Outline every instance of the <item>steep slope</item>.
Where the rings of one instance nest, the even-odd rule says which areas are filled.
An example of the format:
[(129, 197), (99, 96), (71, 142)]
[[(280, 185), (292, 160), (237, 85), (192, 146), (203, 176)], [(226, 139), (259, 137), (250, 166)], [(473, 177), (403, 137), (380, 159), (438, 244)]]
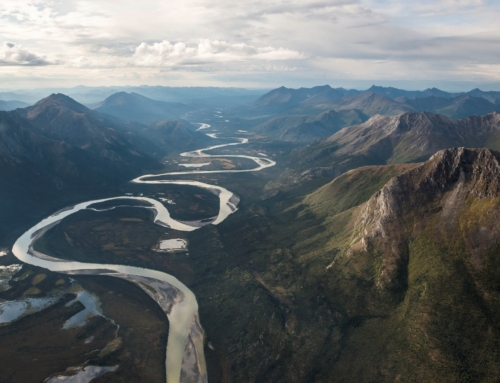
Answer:
[(117, 168), (121, 168), (130, 174), (139, 172), (142, 168), (155, 167), (159, 164), (128, 141), (124, 127), (118, 125), (65, 95), (61, 94), (53, 94), (30, 107), (17, 110), (16, 113), (27, 119), (42, 132), (45, 136), (55, 140), (60, 140), (114, 163)]
[(411, 91), (388, 87), (373, 86), (363, 91), (333, 88), (327, 85), (319, 87), (294, 89), (282, 87), (273, 90), (262, 96), (255, 103), (237, 109), (233, 112), (253, 116), (263, 116), (271, 114), (290, 115), (315, 115), (320, 110), (333, 110), (338, 111), (356, 109), (369, 116), (377, 114), (392, 116), (407, 112), (432, 112), (442, 114), (454, 118), (462, 118), (476, 114), (480, 115), (499, 111), (498, 106), (500, 99), (499, 92), (485, 92), (475, 89), (467, 93), (451, 93), (432, 88), (421, 91)]
[[(498, 256), (500, 225), (500, 153), (484, 149), (459, 149), (442, 150), (423, 164), (399, 170), (400, 174), (391, 179), (366, 202), (350, 209), (349, 205), (325, 216), (322, 204), (335, 203), (335, 199), (343, 195), (333, 193), (327, 199), (322, 189), (304, 200), (309, 209), (324, 217), (323, 223), (329, 236), (323, 250), (338, 249), (326, 269), (334, 279), (325, 288), (333, 293), (338, 304), (352, 316), (363, 315), (366, 320), (349, 334), (338, 362), (338, 375), (345, 376), (355, 371), (351, 379), (358, 381), (393, 381), (399, 376), (410, 374), (418, 381), (486, 381), (498, 379), (500, 372), (493, 362), (499, 355), (496, 349), (500, 341), (500, 321)], [(338, 179), (323, 188), (332, 190), (343, 179)], [(355, 367), (362, 359), (366, 364), (364, 368)], [(371, 340), (369, 345), (361, 341), (365, 336)], [(370, 367), (377, 364), (381, 367), (375, 370)], [(374, 300), (367, 305), (366, 297)], [(363, 177), (371, 177), (367, 171)], [(370, 319), (370, 315), (382, 317)], [(352, 188), (350, 193), (359, 194)]]
[(387, 97), (393, 99), (404, 97), (410, 99), (414, 99), (431, 97), (444, 98), (450, 98), (455, 97), (458, 93), (452, 93), (446, 92), (436, 88), (428, 88), (423, 91), (411, 91), (396, 88), (392, 87), (384, 87), (374, 85), (365, 91), (379, 94)]
[(182, 103), (158, 101), (143, 96), (139, 94), (135, 93), (118, 92), (108, 97), (94, 108), (95, 111), (117, 117), (123, 120), (131, 120), (147, 124), (155, 123), (162, 120), (176, 118), (185, 114), (190, 108)]
[(368, 117), (358, 110), (346, 110), (339, 112), (331, 110), (311, 117), (306, 115), (296, 115), (279, 117), (275, 117), (259, 125), (252, 129), (254, 132), (286, 141), (299, 142), (308, 142), (331, 135), (346, 126), (359, 123), (366, 121)]
[[(328, 106), (336, 110), (341, 110), (356, 109), (361, 111), (365, 114), (371, 116), (378, 114), (391, 116), (414, 110), (414, 108), (410, 105), (395, 101), (385, 96), (375, 93), (368, 92), (360, 95), (345, 97), (333, 102)], [(321, 104), (317, 104), (313, 106), (319, 108), (323, 108), (327, 105)], [(306, 101), (303, 105), (307, 105)]]
[(469, 95), (473, 97), (480, 97), (484, 98), (490, 102), (494, 104), (500, 104), (500, 92), (496, 91), (483, 91), (477, 88), (466, 93)]
[(414, 162), (429, 158), (432, 154), (441, 149), (460, 146), (479, 147), (486, 147), (494, 149), (500, 149), (500, 115), (494, 113), (483, 116), (473, 116), (460, 120), (455, 120), (442, 116), (430, 113), (407, 113), (396, 117), (374, 116), (363, 124), (345, 128), (332, 136), (296, 150), (290, 157), (290, 162), (295, 164), (296, 171), (306, 171), (302, 177), (311, 177), (325, 175), (338, 175), (345, 171), (364, 165), (379, 165), (389, 163), (397, 163)]
[(21, 228), (32, 219), (43, 214), (49, 214), (51, 209), (62, 208), (61, 204), (69, 203), (89, 195), (104, 195), (116, 190), (117, 186), (131, 178), (138, 171), (124, 164), (111, 161), (65, 142), (45, 137), (42, 131), (14, 112), (0, 112), (0, 241), (7, 234), (12, 234), (12, 227)]
[(284, 382), (338, 382), (486, 382), (499, 380), (500, 312), (498, 258), (500, 223), (500, 154), (486, 149), (462, 149), (443, 150), (424, 163), (365, 167), (347, 172), (303, 199), (297, 192), (289, 201), (278, 196), (262, 204), (244, 207), (231, 221), (193, 234), (193, 239), (206, 239), (208, 245), (190, 248), (190, 262), (205, 268), (199, 271), (193, 289), (199, 301), (207, 335), (217, 351), (211, 357), (209, 366), (221, 371), (217, 381)]

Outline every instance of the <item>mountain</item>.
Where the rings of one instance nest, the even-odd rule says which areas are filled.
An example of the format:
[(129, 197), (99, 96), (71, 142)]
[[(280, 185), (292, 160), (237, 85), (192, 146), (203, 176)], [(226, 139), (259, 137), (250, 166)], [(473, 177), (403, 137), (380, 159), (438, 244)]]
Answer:
[[(408, 381), (438, 383), (442, 382), (497, 381), (500, 377), (500, 368), (496, 362), (500, 356), (500, 307), (498, 250), (500, 246), (500, 154), (486, 149), (454, 149), (442, 150), (424, 163), (360, 167), (345, 173), (304, 197), (301, 192), (273, 197), (252, 206), (244, 206), (230, 221), (195, 232), (191, 238), (190, 263), (203, 266), (191, 288), (199, 301), (207, 336), (219, 354), (210, 356), (212, 370), (219, 371), (216, 381), (295, 382), (352, 382), (387, 382)], [(214, 272), (228, 277), (215, 279)], [(203, 246), (194, 244), (203, 239)]]
[(31, 122), (14, 111), (0, 113), (0, 240), (5, 240), (4, 235), (15, 235), (18, 231), (13, 232), (12, 227), (19, 231), (35, 219), (39, 218), (80, 199), (116, 193), (119, 185), (140, 173), (140, 167), (135, 164), (119, 162), (59, 140), (46, 137), (43, 131), (34, 126)]
[(281, 105), (287, 107), (295, 105), (305, 100), (310, 97), (326, 92), (330, 92), (333, 90), (330, 86), (326, 85), (324, 86), (318, 86), (311, 88), (303, 88), (295, 89), (287, 88), (283, 86), (273, 90), (262, 96), (255, 101), (255, 105), (263, 107)]
[(449, 98), (436, 97), (434, 96), (423, 98), (417, 98), (412, 100), (406, 99), (398, 99), (397, 101), (403, 102), (412, 106), (415, 110), (422, 111), (428, 111), (444, 115), (455, 119), (464, 118), (473, 115), (482, 115), (494, 112), (500, 112), (500, 106), (493, 103), (482, 97), (473, 97), (468, 94)]
[(353, 109), (351, 110), (345, 110), (338, 112), (332, 110), (321, 113), (315, 116), (301, 115), (296, 115), (275, 117), (251, 129), (256, 133), (275, 138), (280, 140), (296, 142), (308, 142), (331, 135), (345, 126), (362, 123), (369, 118), (358, 110)]
[(481, 115), (494, 112), (499, 112), (500, 92), (485, 92), (475, 89), (467, 93), (451, 93), (432, 88), (421, 91), (410, 91), (389, 87), (373, 86), (363, 91), (334, 88), (326, 85), (310, 88), (291, 89), (282, 87), (273, 90), (262, 96), (253, 103), (233, 110), (233, 114), (243, 116), (292, 115), (315, 115), (320, 111), (332, 110), (339, 111), (355, 109), (369, 116), (377, 114), (392, 116), (407, 112), (430, 112), (442, 114), (454, 118), (462, 118), (476, 114)]
[(436, 114), (424, 112), (425, 113), (406, 113), (398, 116), (390, 117), (377, 115), (362, 124), (344, 128), (332, 136), (311, 143), (292, 152), (288, 159), (288, 170), (277, 180), (269, 183), (266, 188), (268, 195), (288, 188), (294, 184), (302, 185), (305, 181), (336, 176), (359, 166), (417, 162), (428, 159), (436, 151), (447, 148), (464, 146), (469, 147), (485, 147), (493, 149), (500, 149), (500, 115), (496, 113), (480, 116), (471, 116), (460, 120), (456, 120)]
[(393, 99), (404, 97), (410, 99), (414, 99), (430, 97), (449, 98), (454, 97), (458, 95), (457, 93), (452, 93), (446, 92), (436, 88), (429, 88), (422, 91), (412, 91), (404, 90), (392, 87), (384, 87), (374, 85), (365, 91), (368, 93), (374, 93), (386, 96), (387, 97)]
[(190, 110), (189, 106), (176, 102), (167, 102), (159, 101), (148, 98), (136, 93), (119, 92), (112, 95), (107, 98), (95, 107), (94, 111), (107, 114), (125, 120), (131, 120), (147, 124), (155, 123), (162, 120), (180, 117)]
[(332, 88), (328, 85), (309, 88), (294, 89), (283, 87), (278, 88), (271, 91), (258, 98), (253, 104), (247, 106), (247, 108), (240, 108), (236, 110), (244, 110), (249, 113), (274, 114), (280, 114), (289, 112), (300, 107), (301, 104), (310, 98), (315, 99), (319, 102), (331, 101), (348, 95), (361, 93), (359, 91), (353, 90), (347, 90), (343, 88)]
[(136, 93), (154, 100), (169, 102), (178, 102), (198, 108), (224, 108), (236, 105), (243, 105), (254, 101), (269, 90), (256, 89), (234, 88), (206, 87), (177, 87), (155, 86), (125, 86), (91, 87), (79, 85), (74, 87), (66, 88), (47, 88), (23, 89), (10, 92), (0, 92), (0, 100), (19, 100), (31, 104), (36, 102), (48, 94), (55, 93), (62, 93), (88, 106), (96, 105), (106, 98), (118, 92)]
[[(124, 167), (120, 168), (114, 163), (85, 150), (63, 141), (53, 139), (45, 136), (43, 131), (35, 127), (27, 120), (12, 112), (0, 112), (0, 126), (1, 132), (0, 149), (1, 169), (3, 173), (2, 182), (2, 191), (14, 188), (19, 184), (18, 179), (25, 179), (29, 181), (31, 176), (36, 174), (29, 184), (28, 189), (42, 191), (46, 185), (53, 186), (55, 190), (62, 187), (64, 183), (94, 186), (104, 183), (122, 182), (124, 178), (129, 176), (132, 172)], [(48, 182), (42, 181), (45, 176), (49, 178)], [(50, 179), (58, 181), (51, 185)]]
[(161, 168), (160, 163), (149, 154), (154, 144), (132, 132), (128, 131), (129, 127), (117, 124), (112, 119), (94, 112), (63, 94), (54, 94), (29, 107), (7, 112), (0, 112), (0, 198), (0, 241), (5, 233), (15, 235), (8, 227), (16, 227), (20, 230), (34, 219), (82, 199), (117, 194), (122, 184), (148, 170), (157, 170)]
[(481, 97), (489, 101), (494, 104), (500, 104), (500, 92), (496, 91), (483, 91), (477, 88), (466, 93), (469, 95), (473, 97)]
[(110, 123), (108, 120), (67, 96), (62, 94), (52, 94), (30, 107), (17, 110), (16, 113), (30, 121), (35, 126), (48, 138), (63, 141), (114, 163), (119, 167), (127, 168), (127, 174), (140, 172), (141, 168), (156, 167), (156, 163), (150, 156), (139, 150), (127, 140), (125, 130), (121, 131), (117, 129), (126, 129)]
[(29, 104), (25, 103), (26, 102), (12, 100), (8, 101), (0, 100), (0, 111), (8, 111), (29, 106)]
[[(260, 115), (271, 114), (303, 114), (312, 115), (316, 114), (321, 110), (329, 110), (333, 109), (337, 111), (349, 109), (357, 109), (368, 115), (372, 115), (376, 113), (387, 113), (393, 115), (402, 112), (413, 110), (411, 106), (407, 105), (403, 105), (384, 95), (380, 88), (372, 87), (367, 91), (349, 90), (342, 88), (334, 88), (327, 85), (310, 88), (290, 89), (291, 88), (282, 87), (275, 89), (262, 96), (253, 103), (243, 108), (235, 109), (241, 113), (253, 115), (260, 114)], [(401, 90), (397, 95), (409, 93)], [(373, 93), (370, 89), (378, 91)]]

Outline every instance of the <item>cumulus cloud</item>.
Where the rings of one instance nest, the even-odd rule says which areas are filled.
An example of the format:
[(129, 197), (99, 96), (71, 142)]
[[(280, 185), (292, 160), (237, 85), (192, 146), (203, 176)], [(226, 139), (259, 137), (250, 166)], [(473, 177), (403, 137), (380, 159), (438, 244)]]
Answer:
[[(153, 84), (156, 73), (167, 73), (170, 78), (182, 78), (185, 84), (196, 85), (202, 80), (236, 84), (251, 78), (255, 81), (273, 81), (285, 84), (300, 84), (301, 79), (318, 79), (319, 83), (332, 82), (336, 79), (414, 79), (416, 74), (432, 79), (498, 79), (497, 70), (500, 57), (500, 5), (497, 0), (418, 0), (414, 1), (388, 0), (248, 0), (237, 2), (230, 0), (137, 1), (58, 0), (1, 0), (0, 8), (0, 78), (7, 81), (13, 74), (44, 78), (57, 77), (63, 73), (72, 78), (115, 79), (117, 73), (133, 74)], [(15, 46), (2, 45), (1, 41), (15, 41)], [(45, 66), (48, 62), (61, 63), (57, 67)], [(48, 58), (40, 56), (38, 52), (47, 52)], [(28, 65), (39, 65), (36, 69)]]
[(29, 51), (25, 49), (21, 46), (10, 42), (5, 42), (0, 50), (0, 66), (41, 66), (50, 65), (50, 63), (43, 57)]
[(188, 45), (184, 42), (180, 42), (173, 44), (166, 40), (154, 44), (141, 43), (135, 50), (133, 57), (135, 64), (142, 66), (160, 66), (183, 65), (198, 65), (206, 63), (223, 62), (236, 62), (257, 60), (272, 61), (302, 59), (306, 56), (298, 51), (282, 48), (276, 48), (268, 46), (264, 47), (257, 47), (249, 45), (245, 43), (229, 43), (224, 41), (204, 39), (195, 45)]
[(161, 68), (168, 70), (188, 70), (217, 72), (230, 70), (235, 71), (240, 71), (245, 68), (255, 70), (260, 67), (264, 71), (274, 70), (279, 71), (289, 71), (292, 66), (288, 65), (270, 65), (274, 62), (294, 61), (304, 59), (306, 55), (297, 51), (280, 47), (276, 48), (269, 46), (258, 47), (244, 43), (229, 43), (225, 41), (203, 39), (195, 44), (187, 44), (183, 42), (172, 43), (166, 40), (149, 44), (144, 42), (135, 47), (128, 55), (120, 54), (115, 54), (111, 51), (106, 54), (95, 54), (76, 57), (66, 64), (79, 68)]

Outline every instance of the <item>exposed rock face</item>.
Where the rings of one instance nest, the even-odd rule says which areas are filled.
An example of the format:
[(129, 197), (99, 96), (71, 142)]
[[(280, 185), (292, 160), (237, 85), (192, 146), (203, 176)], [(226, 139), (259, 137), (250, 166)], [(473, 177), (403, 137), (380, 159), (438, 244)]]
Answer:
[(498, 239), (494, 233), (500, 232), (500, 213), (494, 210), (488, 211), (488, 216), (484, 218), (479, 226), (475, 222), (465, 221), (462, 216), (477, 200), (500, 198), (500, 153), (486, 149), (476, 149), (455, 148), (440, 151), (420, 166), (393, 178), (378, 192), (372, 196), (370, 200), (360, 207), (354, 223), (353, 240), (347, 255), (354, 256), (357, 251), (369, 251), (374, 249), (383, 253), (383, 260), (377, 283), (380, 288), (404, 288), (408, 251), (407, 246), (412, 237), (435, 213), (438, 217), (437, 229), (446, 236), (453, 237), (457, 232), (461, 233), (461, 226), (468, 225), (465, 232), (467, 252), (472, 256), (477, 256), (481, 251), (493, 245)]
[(290, 162), (293, 168), (282, 176), (279, 184), (288, 185), (320, 177), (335, 177), (347, 171), (361, 166), (416, 162), (426, 160), (439, 150), (455, 147), (486, 147), (500, 151), (500, 114), (494, 113), (483, 116), (472, 116), (458, 121), (444, 116), (431, 113), (406, 113), (395, 117), (377, 115), (362, 124), (344, 128), (332, 136), (312, 143), (294, 151), (290, 157)]

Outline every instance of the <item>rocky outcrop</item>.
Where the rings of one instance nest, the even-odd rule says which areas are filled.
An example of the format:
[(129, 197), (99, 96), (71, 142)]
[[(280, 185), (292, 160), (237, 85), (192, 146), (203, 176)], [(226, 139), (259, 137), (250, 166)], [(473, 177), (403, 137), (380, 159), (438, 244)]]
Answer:
[(405, 284), (406, 267), (408, 262), (408, 242), (431, 217), (438, 216), (436, 229), (449, 237), (461, 232), (460, 225), (468, 224), (465, 234), (467, 250), (471, 256), (477, 255), (480, 249), (484, 250), (493, 245), (497, 239), (495, 235), (490, 234), (500, 232), (500, 216), (496, 210), (488, 211), (487, 223), (483, 221), (480, 226), (470, 221), (465, 221), (463, 217), (471, 205), (481, 199), (494, 199), (500, 197), (500, 153), (487, 149), (477, 149), (455, 148), (440, 151), (431, 157), (428, 161), (417, 167), (391, 179), (383, 188), (372, 196), (369, 201), (359, 207), (354, 223), (351, 245), (346, 256), (353, 256), (360, 251), (379, 251), (382, 255), (382, 262), (377, 279), (377, 286), (382, 289), (403, 288)]

